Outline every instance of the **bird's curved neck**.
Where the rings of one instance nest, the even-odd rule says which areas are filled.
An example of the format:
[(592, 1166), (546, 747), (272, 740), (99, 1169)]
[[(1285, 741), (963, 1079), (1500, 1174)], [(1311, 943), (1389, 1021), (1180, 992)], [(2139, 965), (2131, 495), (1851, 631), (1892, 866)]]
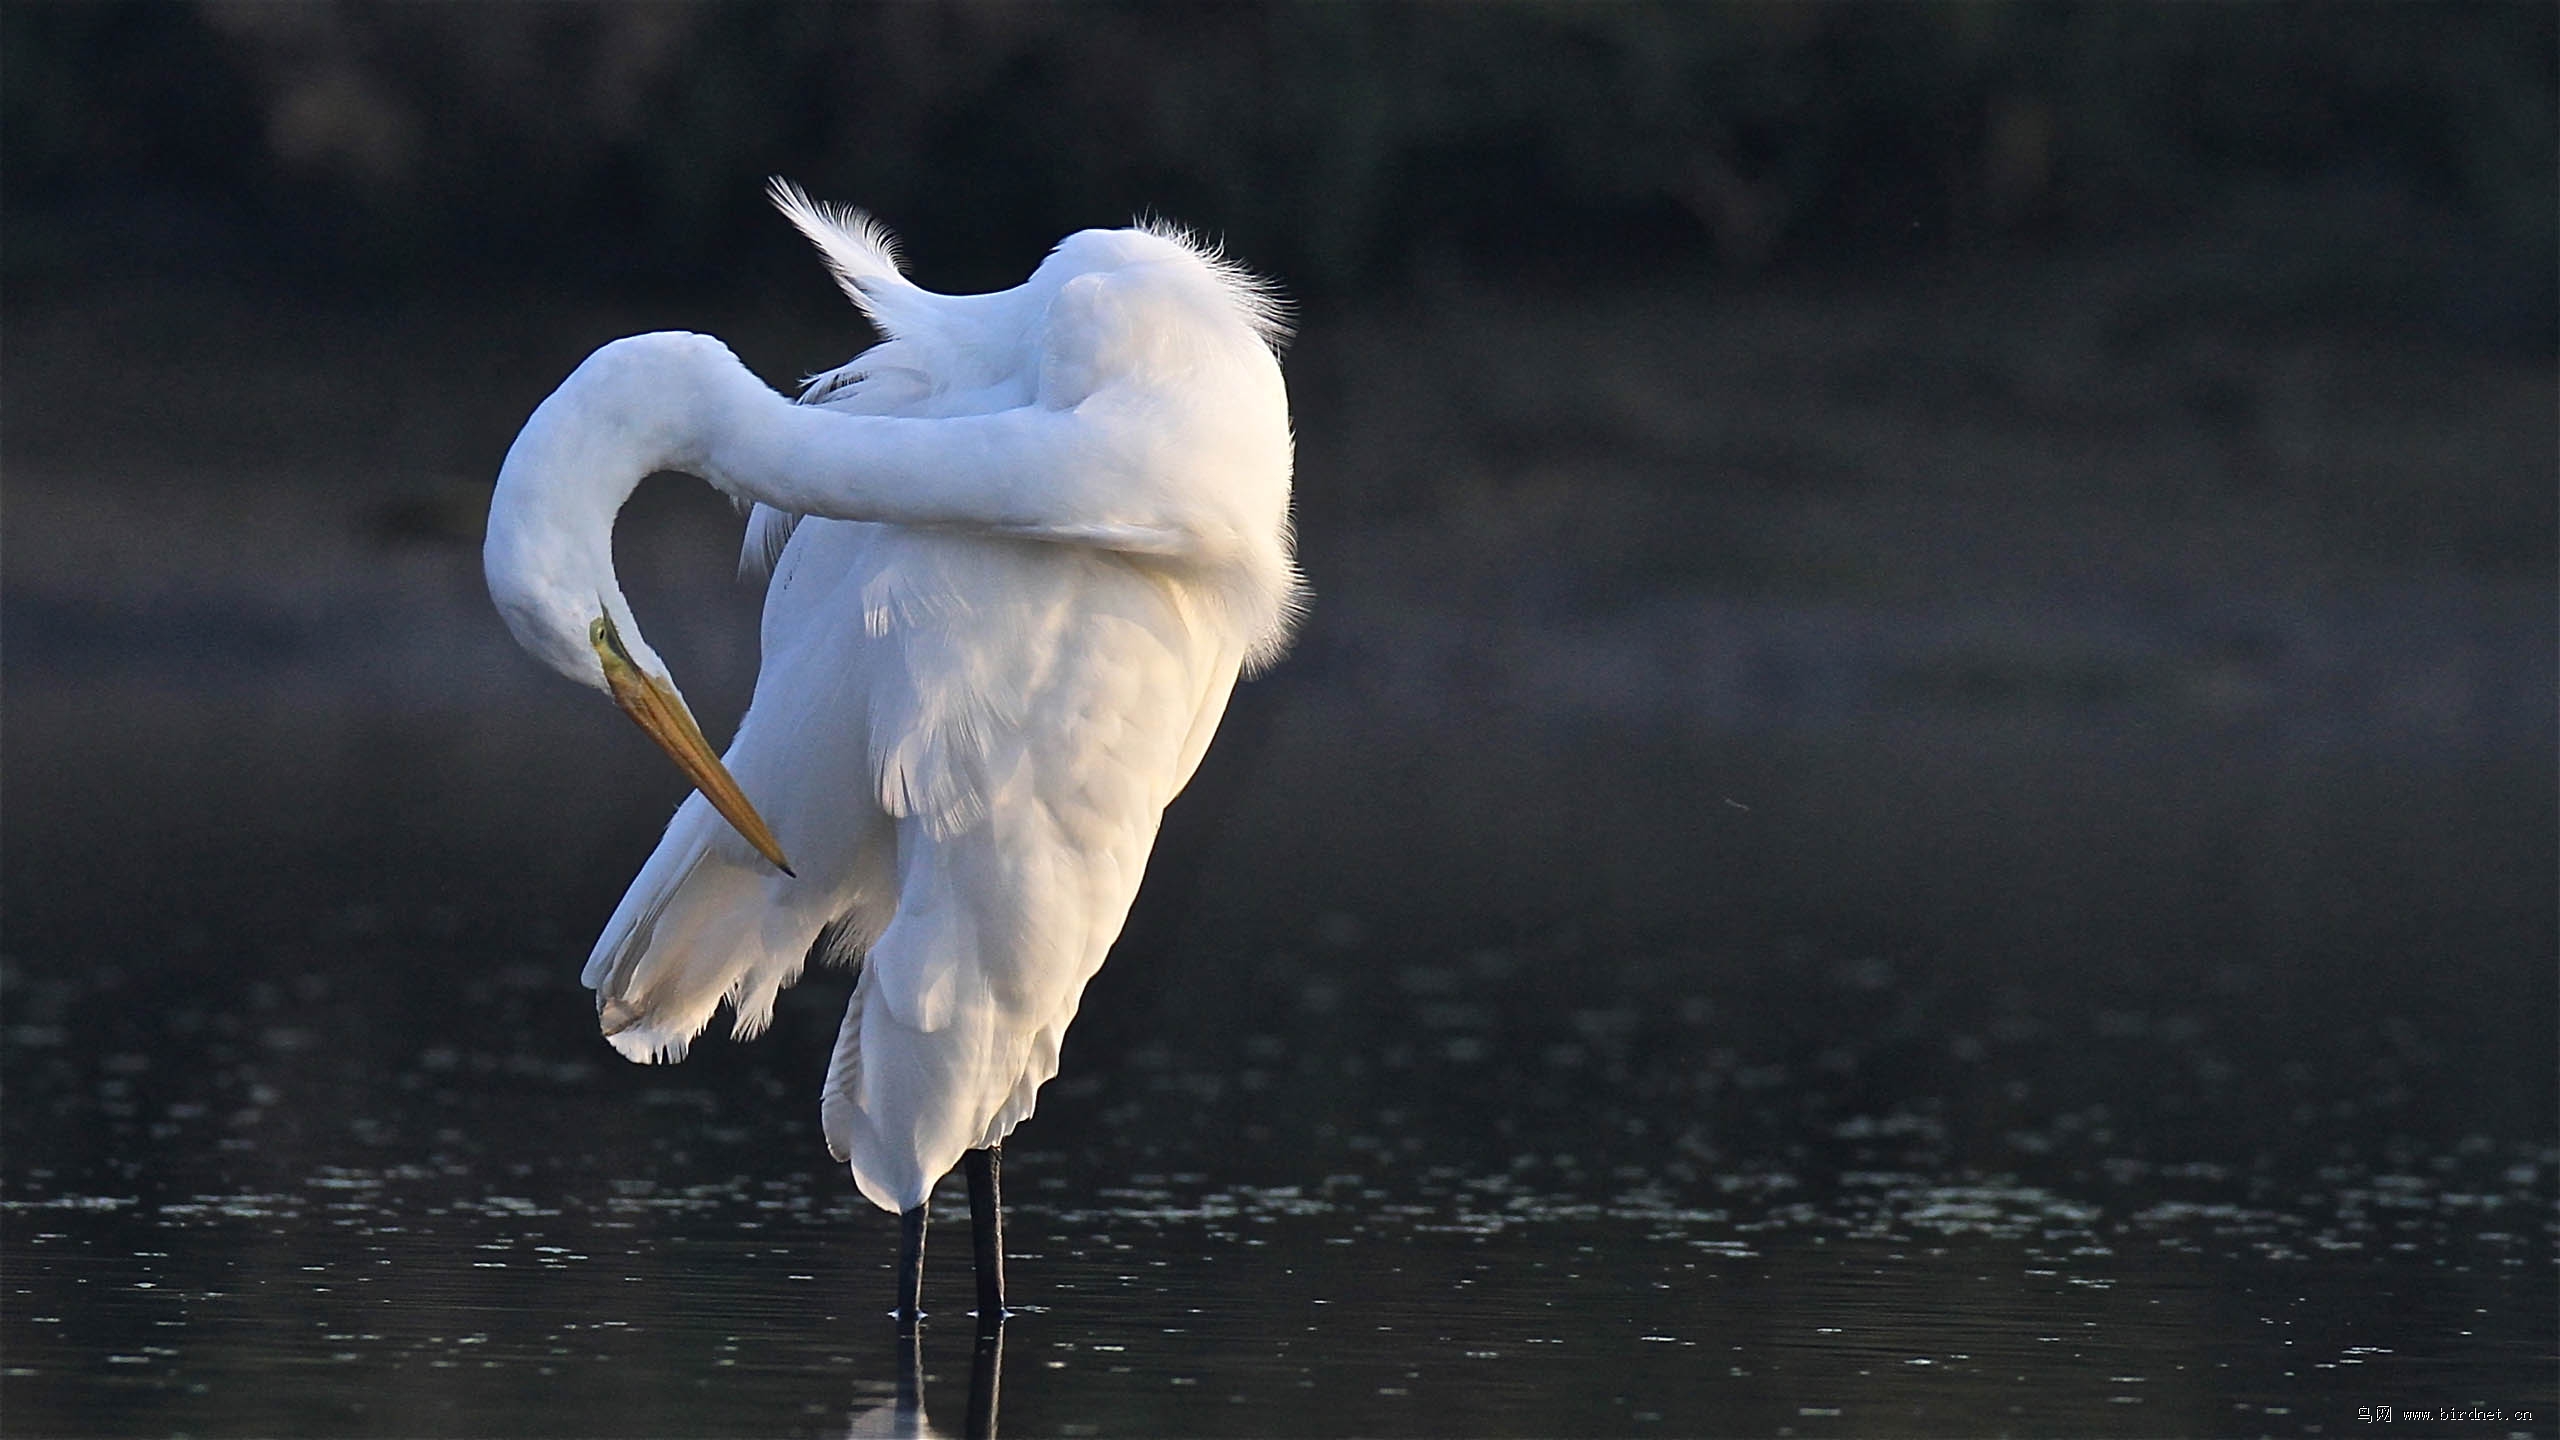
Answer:
[(611, 543), (614, 520), (642, 479), (660, 469), (705, 473), (719, 439), (754, 390), (774, 399), (716, 341), (693, 335), (644, 336), (599, 350), (538, 407), (509, 450), (498, 478), (484, 550), (484, 568), (499, 609), (521, 644), (555, 668), (588, 684), (599, 683), (587, 630), (599, 613), (612, 619), (642, 665), (663, 676), (664, 668), (641, 639), (614, 571)]

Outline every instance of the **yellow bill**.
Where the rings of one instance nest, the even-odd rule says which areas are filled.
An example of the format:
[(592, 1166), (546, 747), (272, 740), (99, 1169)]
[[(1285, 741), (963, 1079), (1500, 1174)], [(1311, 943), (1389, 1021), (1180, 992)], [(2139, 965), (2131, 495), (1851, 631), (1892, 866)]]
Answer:
[(590, 626), (590, 641), (599, 658), (614, 700), (675, 762), (712, 806), (762, 855), (785, 874), (796, 877), (773, 834), (704, 737), (683, 701), (669, 685), (645, 673), (631, 658), (609, 616), (600, 616)]

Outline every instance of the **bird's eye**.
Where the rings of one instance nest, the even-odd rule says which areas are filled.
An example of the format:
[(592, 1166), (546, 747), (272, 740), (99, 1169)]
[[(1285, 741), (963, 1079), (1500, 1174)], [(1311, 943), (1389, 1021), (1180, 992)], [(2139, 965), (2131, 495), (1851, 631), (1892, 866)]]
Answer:
[(591, 622), (589, 631), (590, 645), (599, 655), (628, 667), (637, 668), (609, 614), (603, 614)]

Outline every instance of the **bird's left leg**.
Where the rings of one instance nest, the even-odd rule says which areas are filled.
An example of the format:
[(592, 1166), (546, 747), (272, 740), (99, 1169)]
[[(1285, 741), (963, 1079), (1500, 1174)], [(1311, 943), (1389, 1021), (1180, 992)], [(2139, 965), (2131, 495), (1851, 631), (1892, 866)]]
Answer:
[(977, 1319), (981, 1329), (1001, 1324), (1005, 1317), (1000, 1179), (1000, 1145), (964, 1151), (963, 1166), (968, 1180), (978, 1300)]
[(912, 1327), (921, 1319), (920, 1294), (924, 1255), (924, 1246), (930, 1203), (928, 1199), (902, 1213), (897, 1286), (897, 1308), (891, 1313), (903, 1325)]

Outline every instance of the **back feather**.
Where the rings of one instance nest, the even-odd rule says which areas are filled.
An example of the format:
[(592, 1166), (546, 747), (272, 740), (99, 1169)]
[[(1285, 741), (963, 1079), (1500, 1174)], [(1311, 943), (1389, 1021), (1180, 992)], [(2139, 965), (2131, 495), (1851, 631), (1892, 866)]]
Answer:
[(839, 286), (877, 328), (892, 338), (908, 332), (927, 317), (925, 311), (934, 298), (905, 279), (892, 235), (874, 219), (860, 210), (815, 202), (797, 185), (775, 176), (768, 181), (768, 196), (786, 218), (820, 250)]
[(1211, 273), (1240, 317), (1276, 356), (1284, 350), (1295, 331), (1292, 308), (1274, 281), (1251, 270), (1227, 256), (1222, 245), (1187, 226), (1160, 216), (1141, 215), (1132, 220), (1134, 229), (1180, 246)]

